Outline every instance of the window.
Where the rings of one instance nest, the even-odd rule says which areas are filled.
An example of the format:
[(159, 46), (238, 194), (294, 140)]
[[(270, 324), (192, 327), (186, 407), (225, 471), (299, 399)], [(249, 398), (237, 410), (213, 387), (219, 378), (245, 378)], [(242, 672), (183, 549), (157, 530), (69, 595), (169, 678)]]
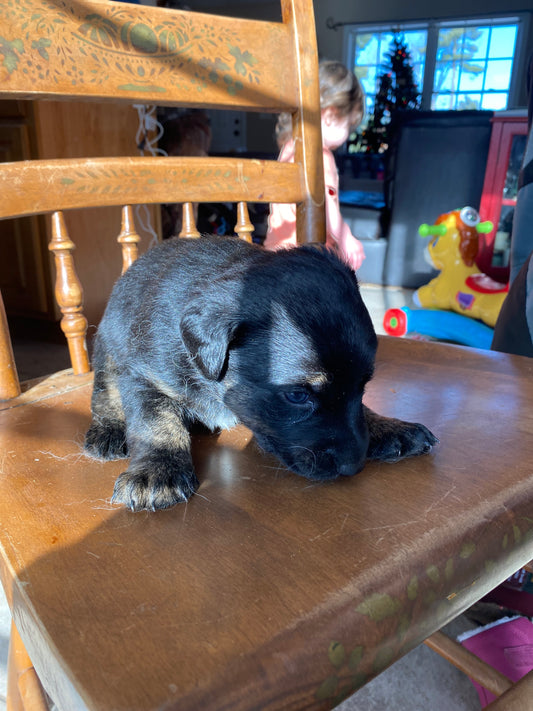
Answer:
[(513, 66), (522, 22), (520, 17), (500, 18), (402, 24), (398, 26), (374, 26), (370, 27), (350, 25), (346, 26), (345, 45), (347, 53), (346, 66), (353, 66), (365, 89), (367, 114), (372, 114), (378, 85), (378, 79), (388, 62), (387, 55), (395, 32), (400, 32), (408, 47), (414, 72), (421, 95), (421, 108), (426, 109), (478, 109), (505, 110), (509, 104)]
[[(365, 91), (367, 116), (373, 112), (376, 94), (379, 87), (379, 79), (389, 61), (387, 57), (394, 34), (391, 28), (366, 31), (354, 31), (351, 35), (352, 46), (351, 59), (347, 62), (347, 66), (354, 66), (354, 70), (361, 82)], [(418, 29), (413, 28), (402, 30), (402, 35), (409, 48), (414, 75), (419, 87), (423, 85), (427, 36), (427, 29), (422, 28)]]
[(510, 21), (504, 24), (466, 23), (462, 25), (443, 25), (438, 30), (437, 48), (431, 106), (435, 109), (482, 109), (501, 110), (507, 107), (518, 28), (518, 24)]

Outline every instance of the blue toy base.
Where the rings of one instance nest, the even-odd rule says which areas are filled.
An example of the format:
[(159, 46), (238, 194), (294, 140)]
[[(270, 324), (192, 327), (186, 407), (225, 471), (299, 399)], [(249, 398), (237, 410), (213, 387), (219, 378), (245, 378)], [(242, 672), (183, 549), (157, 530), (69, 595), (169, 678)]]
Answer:
[(383, 325), (387, 334), (395, 336), (402, 336), (410, 332), (414, 332), (441, 340), (450, 341), (463, 345), (483, 349), (490, 349), (493, 337), (493, 329), (481, 322), (454, 312), (434, 309), (411, 309), (406, 306), (400, 309), (394, 308), (388, 309), (385, 315)]

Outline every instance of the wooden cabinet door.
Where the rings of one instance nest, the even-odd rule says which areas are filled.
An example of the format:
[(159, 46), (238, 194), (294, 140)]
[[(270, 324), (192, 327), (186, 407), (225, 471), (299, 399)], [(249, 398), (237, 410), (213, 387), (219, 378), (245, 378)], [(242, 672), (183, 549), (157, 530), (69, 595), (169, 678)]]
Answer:
[[(49, 257), (44, 241), (43, 218), (29, 217), (20, 219), (0, 221), (0, 286), (6, 308), (9, 314), (43, 317), (48, 317), (54, 314), (50, 290)], [(0, 163), (30, 157), (28, 126), (23, 118), (0, 118)]]
[[(138, 155), (136, 140), (139, 124), (137, 112), (132, 106), (95, 103), (65, 103), (57, 101), (33, 102), (0, 101), (0, 163), (31, 158), (59, 158)], [(0, 287), (8, 314), (57, 320), (60, 316), (54, 297), (55, 270), (47, 247), (51, 236), (49, 215), (0, 221)], [(97, 325), (102, 315), (110, 292), (121, 271), (122, 259), (116, 239), (120, 231), (121, 219), (120, 208), (95, 208), (65, 212), (65, 221), (71, 238), (76, 246), (74, 257), (77, 272), (84, 289), (84, 312), (91, 325)], [(145, 251), (149, 244), (158, 241), (160, 232), (159, 206), (136, 207), (136, 228), (141, 238), (140, 251)]]

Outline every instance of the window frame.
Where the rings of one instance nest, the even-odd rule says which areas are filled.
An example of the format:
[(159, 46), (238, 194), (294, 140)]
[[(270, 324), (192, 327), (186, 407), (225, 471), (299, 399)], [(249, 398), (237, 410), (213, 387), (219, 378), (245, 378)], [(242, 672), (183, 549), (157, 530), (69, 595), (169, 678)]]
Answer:
[(525, 61), (526, 42), (528, 36), (530, 13), (516, 12), (511, 13), (493, 13), (476, 16), (467, 16), (440, 18), (436, 19), (364, 23), (346, 23), (343, 28), (343, 60), (347, 67), (354, 67), (356, 37), (357, 33), (393, 32), (398, 29), (402, 31), (423, 30), (427, 31), (426, 53), (424, 67), (423, 84), (420, 88), (421, 94), (421, 110), (430, 110), (432, 101), (434, 80), (437, 56), (438, 38), (439, 30), (459, 26), (470, 25), (474, 27), (488, 25), (495, 26), (516, 23), (517, 27), (517, 33), (513, 63), (508, 91), (507, 110), (518, 107), (517, 98), (519, 94), (519, 83), (522, 79), (522, 67)]

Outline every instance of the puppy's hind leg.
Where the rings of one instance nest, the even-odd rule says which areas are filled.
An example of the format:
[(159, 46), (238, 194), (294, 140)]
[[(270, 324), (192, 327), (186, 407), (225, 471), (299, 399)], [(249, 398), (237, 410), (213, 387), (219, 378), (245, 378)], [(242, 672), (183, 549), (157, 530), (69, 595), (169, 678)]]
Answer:
[(403, 421), (398, 419), (381, 416), (364, 406), (364, 413), (370, 435), (367, 458), (392, 462), (411, 456), (427, 453), (439, 440), (422, 424)]
[(155, 510), (169, 507), (179, 502), (187, 501), (199, 486), (191, 458), (189, 433), (182, 409), (177, 401), (164, 394), (139, 377), (123, 374), (120, 379), (122, 397), (126, 416), (128, 449), (131, 458), (129, 468), (119, 476), (115, 484), (112, 502), (123, 503), (134, 511), (145, 509)]
[(103, 347), (97, 341), (93, 358), (94, 376), (94, 382), (91, 406), (92, 412), (92, 423), (86, 434), (84, 448), (86, 453), (91, 456), (108, 460), (127, 457), (126, 431), (125, 418), (118, 386), (118, 374), (116, 366), (111, 357), (105, 353)]

